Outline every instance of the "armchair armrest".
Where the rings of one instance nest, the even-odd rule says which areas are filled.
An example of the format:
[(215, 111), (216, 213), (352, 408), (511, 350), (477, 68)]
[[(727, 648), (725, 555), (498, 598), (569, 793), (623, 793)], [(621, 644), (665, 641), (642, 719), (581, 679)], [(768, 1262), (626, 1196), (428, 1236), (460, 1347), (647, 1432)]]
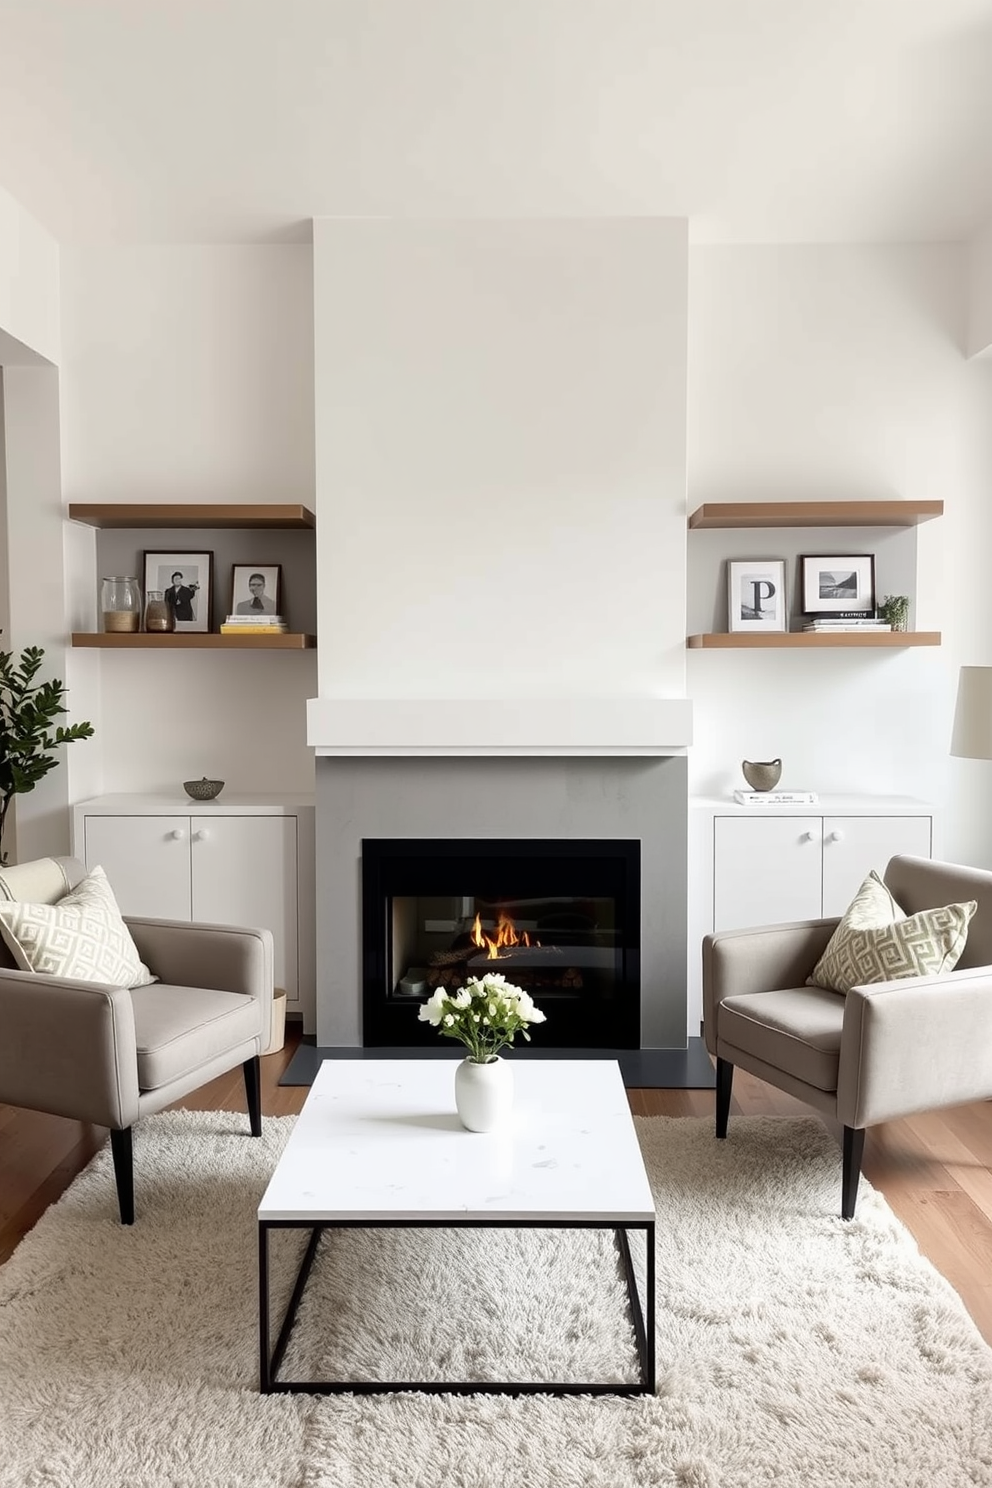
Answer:
[(826, 946), (840, 919), (834, 917), (712, 933), (704, 937), (702, 946), (703, 968), (702, 977), (705, 1044), (710, 1054), (716, 1054), (716, 1020), (720, 1002), (728, 996), (786, 988), (803, 985)]
[(129, 990), (108, 985), (14, 970), (1, 970), (0, 981), (0, 1099), (11, 1104), (117, 1128), (128, 1127), (138, 1117), (138, 1088), (133, 1009)]
[(926, 1110), (992, 1096), (992, 965), (926, 977), (908, 978), (856, 987), (846, 995), (838, 1084), (838, 1118), (846, 1125), (860, 1127)]
[(159, 980), (172, 984), (245, 993), (254, 997), (271, 997), (274, 989), (274, 957), (273, 938), (270, 930), (142, 917), (123, 916), (142, 958)]

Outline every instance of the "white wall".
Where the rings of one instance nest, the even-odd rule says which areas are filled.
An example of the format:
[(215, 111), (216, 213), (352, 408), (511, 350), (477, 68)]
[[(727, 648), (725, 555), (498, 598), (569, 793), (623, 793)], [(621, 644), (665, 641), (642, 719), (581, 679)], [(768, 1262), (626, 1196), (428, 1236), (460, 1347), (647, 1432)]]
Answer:
[[(7, 572), (9, 591), (9, 629), (3, 647), (17, 654), (26, 646), (40, 646), (45, 653), (36, 681), (58, 678), (67, 684), (66, 717), (55, 722), (75, 723), (86, 719), (85, 702), (73, 686), (66, 643), (67, 617), (63, 548), (64, 527), (59, 460), (59, 376), (55, 367), (43, 365), (5, 366), (3, 375)], [(86, 781), (96, 755), (94, 741), (82, 741), (52, 752), (59, 763), (33, 791), (16, 796), (2, 844), (13, 862), (68, 850), (68, 808), (74, 786)]]
[(4, 361), (33, 362), (43, 358), (54, 363), (59, 362), (59, 250), (55, 239), (6, 192), (0, 187), (0, 358)]
[[(484, 224), (317, 224), (315, 253), (320, 472), (321, 691), (341, 697), (682, 691), (685, 532), (679, 407), (685, 394), (685, 237), (682, 223)], [(784, 757), (790, 784), (914, 793), (942, 804), (946, 855), (992, 866), (992, 767), (947, 756), (958, 665), (992, 663), (986, 564), (992, 541), (992, 366), (967, 356), (968, 256), (965, 248), (693, 247), (688, 263), (688, 500), (942, 497), (947, 516), (918, 529), (921, 586), (913, 623), (943, 630), (944, 646), (931, 652), (690, 652), (687, 679), (696, 719), (689, 775), (694, 792), (731, 789), (743, 758)], [(294, 247), (74, 249), (63, 253), (62, 486), (65, 500), (313, 500), (313, 322), (310, 249)], [(310, 789), (313, 764), (304, 742), (303, 699), (317, 691), (316, 656), (66, 653), (74, 716), (93, 720), (99, 737), (66, 753), (72, 800), (100, 789), (169, 789), (191, 773), (223, 774), (235, 789)], [(91, 533), (66, 529), (70, 607), (92, 582)], [(725, 532), (728, 556), (745, 535)]]
[[(3, 648), (18, 653), (26, 645), (42, 646), (46, 654), (37, 680), (65, 677), (65, 607), (58, 446), (59, 419), (57, 362), (59, 357), (59, 250), (53, 237), (0, 188), (0, 361), (3, 365), (0, 423), (0, 515), (4, 530), (0, 548), (0, 572), (4, 591), (0, 608)], [(3, 849), (11, 859), (65, 850), (68, 840), (66, 807), (70, 786), (63, 760), (32, 793), (16, 796), (5, 827)]]
[(968, 314), (966, 348), (968, 355), (973, 356), (992, 353), (992, 224), (988, 224), (971, 242), (968, 252)]
[[(690, 508), (705, 501), (897, 498), (944, 499), (946, 516), (917, 528), (920, 583), (910, 622), (917, 628), (942, 630), (945, 644), (934, 650), (844, 652), (721, 651), (689, 653), (689, 692), (694, 704), (695, 744), (690, 756), (690, 788), (696, 793), (724, 792), (741, 783), (740, 759), (784, 758), (783, 787), (915, 794), (945, 805), (943, 851), (971, 862), (992, 862), (992, 813), (977, 819), (958, 766), (947, 755), (958, 665), (992, 660), (985, 571), (992, 533), (988, 497), (992, 466), (989, 433), (992, 392), (986, 367), (964, 356), (967, 298), (966, 249), (947, 247), (696, 247), (690, 256), (688, 475)], [(728, 556), (777, 556), (776, 533), (720, 532)], [(863, 533), (838, 533), (846, 551), (871, 551)], [(879, 588), (891, 588), (880, 562)]]
[(686, 226), (681, 221), (600, 219), (579, 221), (317, 221), (314, 235), (320, 693), (340, 697), (496, 697), (684, 694)]
[[(314, 506), (312, 264), (309, 245), (271, 247), (157, 247), (65, 249), (62, 258), (62, 475), (65, 501), (226, 502), (300, 502)], [(314, 764), (305, 742), (305, 699), (316, 692), (314, 653), (136, 652), (85, 653), (80, 689), (99, 737), (103, 777), (91, 790), (178, 789), (181, 780), (205, 774), (226, 779), (230, 789), (310, 791)], [(73, 524), (66, 542), (74, 612), (94, 615), (98, 580), (91, 534)], [(177, 548), (197, 546), (195, 534), (175, 533)], [(265, 557), (266, 534), (258, 532), (258, 562)], [(229, 575), (217, 574), (218, 592), (225, 592)]]

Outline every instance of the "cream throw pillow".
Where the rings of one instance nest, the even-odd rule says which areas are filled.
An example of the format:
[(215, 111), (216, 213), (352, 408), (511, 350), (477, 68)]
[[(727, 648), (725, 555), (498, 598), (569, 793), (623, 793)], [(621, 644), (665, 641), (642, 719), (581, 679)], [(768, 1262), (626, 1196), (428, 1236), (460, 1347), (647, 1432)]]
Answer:
[(906, 916), (875, 871), (870, 872), (832, 936), (807, 983), (846, 994), (854, 986), (909, 977), (938, 974), (952, 970), (963, 953), (970, 921), (977, 908), (977, 901), (949, 905)]
[(157, 980), (142, 962), (102, 867), (97, 866), (69, 893), (54, 905), (20, 902), (0, 902), (0, 934), (21, 970), (133, 988)]

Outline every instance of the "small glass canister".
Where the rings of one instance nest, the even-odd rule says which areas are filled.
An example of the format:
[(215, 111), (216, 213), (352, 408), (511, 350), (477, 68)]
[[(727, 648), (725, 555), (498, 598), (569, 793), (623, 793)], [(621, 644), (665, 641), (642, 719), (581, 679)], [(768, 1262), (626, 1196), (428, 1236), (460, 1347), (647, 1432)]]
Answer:
[(165, 601), (162, 591), (148, 590), (145, 612), (145, 630), (149, 633), (172, 633), (175, 628), (175, 615), (174, 608)]
[(139, 632), (141, 621), (141, 593), (137, 578), (133, 576), (113, 576), (102, 578), (101, 605), (104, 632), (131, 633)]

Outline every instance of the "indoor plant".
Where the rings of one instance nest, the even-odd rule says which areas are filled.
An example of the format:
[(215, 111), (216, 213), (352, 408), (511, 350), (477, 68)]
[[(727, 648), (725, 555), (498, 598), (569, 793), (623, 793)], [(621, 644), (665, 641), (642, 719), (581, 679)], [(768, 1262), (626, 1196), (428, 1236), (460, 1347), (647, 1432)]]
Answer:
[(880, 618), (889, 623), (894, 631), (906, 631), (908, 624), (909, 597), (904, 595), (886, 595), (878, 607), (878, 611)]
[(470, 1052), (456, 1069), (455, 1096), (459, 1118), (472, 1131), (488, 1131), (507, 1114), (512, 1096), (512, 1073), (509, 1065), (498, 1057), (500, 1050), (511, 1045), (518, 1031), (529, 1041), (528, 1025), (546, 1021), (526, 991), (508, 983), (501, 973), (488, 973), (468, 980), (463, 987), (453, 992), (441, 987), (421, 1007), (417, 1017), (437, 1028), (442, 1035), (460, 1040)]
[(63, 704), (65, 690), (60, 679), (35, 682), (44, 654), (43, 648), (28, 646), (16, 661), (12, 653), (0, 652), (0, 864), (6, 864), (7, 854), (2, 849), (3, 832), (13, 795), (30, 792), (59, 761), (57, 757), (49, 752), (64, 744), (91, 737), (94, 731), (90, 722), (52, 728), (53, 720), (67, 711)]

